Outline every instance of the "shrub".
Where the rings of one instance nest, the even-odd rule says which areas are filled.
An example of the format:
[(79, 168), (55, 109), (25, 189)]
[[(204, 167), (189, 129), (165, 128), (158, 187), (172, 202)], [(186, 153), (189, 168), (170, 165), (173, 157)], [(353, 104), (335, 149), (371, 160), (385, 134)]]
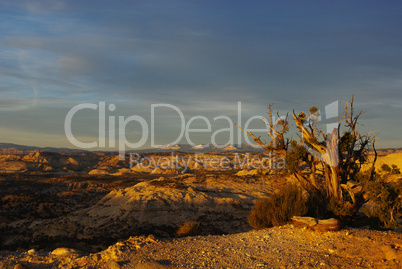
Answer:
[(397, 219), (401, 216), (402, 206), (402, 182), (400, 179), (398, 182), (388, 183), (377, 181), (369, 182), (367, 186), (367, 192), (369, 200), (373, 201), (377, 206), (376, 210), (372, 213), (365, 212), (368, 217), (375, 218), (379, 220), (381, 226), (385, 228), (394, 228), (398, 227)]
[(391, 171), (391, 167), (387, 164), (384, 163), (381, 167), (381, 169), (382, 171), (390, 173)]
[(372, 171), (368, 170), (365, 171), (360, 171), (357, 173), (356, 174), (354, 178), (356, 182), (361, 183), (365, 183), (371, 180), (372, 176), (373, 178), (378, 178), (382, 176), (375, 172), (373, 177), (372, 175)]
[(330, 213), (331, 211), (333, 215), (345, 222), (351, 221), (356, 212), (356, 209), (351, 202), (347, 201), (342, 206), (340, 205), (338, 200), (333, 198), (330, 198), (327, 208)]
[(275, 226), (282, 225), (289, 221), (295, 215), (301, 216), (307, 213), (308, 209), (306, 204), (306, 200), (303, 196), (301, 189), (296, 185), (292, 184), (288, 184), (280, 189), (278, 193), (273, 193), (269, 198), (256, 200), (254, 208), (251, 211), (248, 221), (251, 226), (256, 229), (260, 229)]
[(399, 174), (401, 173), (400, 170), (397, 165), (393, 164), (390, 167), (388, 164), (384, 164), (381, 166), (381, 170), (386, 173), (391, 174)]
[(179, 227), (176, 233), (179, 236), (193, 236), (198, 234), (199, 225), (201, 225), (198, 222), (194, 221), (188, 221), (179, 226)]
[(305, 214), (308, 216), (314, 217), (315, 218), (322, 219), (334, 217), (333, 213), (328, 209), (329, 205), (329, 203), (326, 198), (321, 195), (321, 193), (317, 192), (311, 192), (306, 203), (308, 210), (309, 211)]
[(286, 168), (289, 173), (294, 173), (298, 171), (299, 169), (299, 165), (301, 159), (302, 161), (305, 155), (306, 157), (307, 152), (305, 148), (305, 147), (302, 146), (297, 144), (296, 141), (291, 141), (290, 146), (291, 150), (288, 151), (286, 157)]
[(401, 174), (400, 169), (396, 166), (398, 165), (393, 164), (391, 165), (392, 167), (391, 174)]

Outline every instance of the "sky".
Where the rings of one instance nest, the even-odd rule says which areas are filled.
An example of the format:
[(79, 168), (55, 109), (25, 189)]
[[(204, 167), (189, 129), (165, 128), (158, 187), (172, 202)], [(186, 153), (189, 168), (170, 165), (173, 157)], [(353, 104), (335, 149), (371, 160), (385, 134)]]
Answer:
[[(77, 148), (66, 136), (66, 117), (71, 112), (71, 132), (76, 140), (86, 144), (96, 142), (93, 149), (110, 150), (117, 148), (123, 132), (125, 141), (142, 148), (175, 142), (188, 143), (185, 135), (178, 139), (185, 130), (201, 128), (205, 132), (193, 132), (188, 135), (193, 144), (209, 144), (215, 131), (214, 141), (223, 144), (232, 141), (240, 143), (238, 130), (227, 119), (244, 127), (245, 122), (255, 116), (266, 116), (267, 104), (272, 103), (281, 116), (294, 111), (299, 112), (316, 105), (323, 112), (328, 104), (338, 101), (340, 117), (343, 110), (342, 105), (354, 95), (356, 110), (367, 111), (361, 118), (360, 132), (378, 131), (376, 142), (378, 148), (401, 147), (402, 119), (402, 2), (395, 1), (105, 1), (20, 0), (0, 2), (0, 142), (26, 145)], [(321, 127), (334, 122), (335, 118), (322, 113)], [(99, 117), (104, 118), (105, 145), (103, 146)], [(265, 125), (255, 117), (250, 126), (261, 129)], [(85, 105), (72, 114), (71, 110), (79, 104)], [(102, 104), (106, 105), (105, 113), (101, 113)], [(288, 135), (297, 138), (292, 132)]]

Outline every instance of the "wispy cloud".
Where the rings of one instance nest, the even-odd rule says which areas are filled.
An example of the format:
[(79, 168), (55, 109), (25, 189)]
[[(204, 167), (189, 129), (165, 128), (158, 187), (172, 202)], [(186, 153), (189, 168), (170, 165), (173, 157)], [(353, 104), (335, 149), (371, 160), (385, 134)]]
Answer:
[[(2, 3), (0, 13), (0, 96), (2, 100), (0, 110), (12, 112), (20, 110), (37, 112), (27, 115), (33, 120), (34, 115), (63, 122), (63, 114), (50, 112), (59, 107), (64, 109), (78, 103), (105, 101), (118, 104), (125, 115), (143, 113), (154, 103), (171, 103), (190, 114), (220, 115), (224, 113), (232, 115), (238, 101), (242, 102), (246, 112), (264, 114), (267, 103), (274, 102), (280, 111), (301, 110), (313, 105), (323, 106), (335, 100), (345, 101), (354, 93), (363, 110), (374, 110), (378, 118), (372, 121), (373, 129), (402, 128), (389, 125), (390, 120), (382, 121), (381, 116), (398, 121), (398, 116), (389, 113), (387, 109), (400, 109), (402, 72), (402, 38), (400, 34), (401, 17), (399, 11), (402, 5), (397, 2), (381, 3), (366, 0), (364, 7), (354, 2), (343, 1), (334, 3), (318, 2), (297, 3), (259, 2), (248, 4), (238, 1), (224, 2), (140, 1), (136, 2), (72, 1), (47, 0)], [(83, 134), (93, 132), (83, 123)], [(5, 118), (14, 119), (20, 113), (9, 114)], [(393, 131), (389, 131), (389, 140), (395, 141)], [(33, 131), (39, 127), (28, 125)]]

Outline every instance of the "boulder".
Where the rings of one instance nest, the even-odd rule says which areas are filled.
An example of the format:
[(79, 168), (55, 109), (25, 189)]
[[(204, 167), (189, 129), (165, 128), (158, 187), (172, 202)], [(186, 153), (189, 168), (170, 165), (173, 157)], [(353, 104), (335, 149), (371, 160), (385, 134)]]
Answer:
[(91, 175), (104, 175), (109, 174), (109, 172), (104, 170), (96, 169), (91, 170), (88, 174)]
[(79, 253), (74, 249), (61, 247), (62, 248), (57, 248), (50, 253), (53, 255), (75, 255)]

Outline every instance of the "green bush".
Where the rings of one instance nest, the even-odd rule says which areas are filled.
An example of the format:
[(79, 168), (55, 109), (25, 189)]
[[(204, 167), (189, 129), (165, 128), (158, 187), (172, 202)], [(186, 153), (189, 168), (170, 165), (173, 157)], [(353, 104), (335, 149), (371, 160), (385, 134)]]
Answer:
[(301, 216), (307, 213), (308, 209), (306, 201), (301, 190), (297, 185), (291, 184), (287, 184), (276, 193), (273, 193), (268, 199), (260, 199), (255, 202), (255, 205), (248, 218), (249, 223), (254, 229), (259, 229), (282, 225), (289, 221), (294, 216)]
[(401, 174), (400, 169), (396, 166), (398, 165), (393, 164), (391, 165), (392, 167), (391, 174)]
[(290, 145), (290, 149), (287, 153), (286, 158), (286, 168), (289, 173), (295, 173), (299, 170), (299, 166), (300, 160), (303, 160), (307, 153), (307, 152), (304, 146), (298, 145), (296, 141), (291, 141)]
[(352, 203), (348, 201), (343, 203), (342, 206), (337, 199), (332, 198), (331, 197), (327, 206), (328, 211), (332, 213), (335, 217), (340, 219), (341, 221), (346, 222), (350, 221), (352, 219), (356, 212), (356, 210)]
[(398, 180), (397, 182), (390, 183), (386, 183), (378, 181), (372, 181), (367, 184), (367, 191), (368, 199), (375, 203), (377, 206), (376, 210), (372, 213), (365, 212), (368, 217), (376, 218), (380, 221), (379, 226), (386, 228), (394, 228), (398, 227), (397, 219), (401, 217), (402, 211), (402, 180)]
[(381, 166), (381, 170), (386, 173), (391, 174), (399, 174), (401, 173), (400, 170), (397, 165), (393, 164), (390, 167), (388, 164), (384, 164)]
[(389, 165), (384, 163), (381, 167), (381, 169), (382, 171), (390, 173), (392, 171), (390, 166)]
[[(360, 171), (357, 173), (356, 174), (354, 178), (356, 182), (361, 183), (365, 183), (369, 181), (372, 177), (372, 175), (370, 170), (365, 170), (367, 171)], [(374, 172), (374, 178), (377, 178), (381, 176), (378, 173)]]

